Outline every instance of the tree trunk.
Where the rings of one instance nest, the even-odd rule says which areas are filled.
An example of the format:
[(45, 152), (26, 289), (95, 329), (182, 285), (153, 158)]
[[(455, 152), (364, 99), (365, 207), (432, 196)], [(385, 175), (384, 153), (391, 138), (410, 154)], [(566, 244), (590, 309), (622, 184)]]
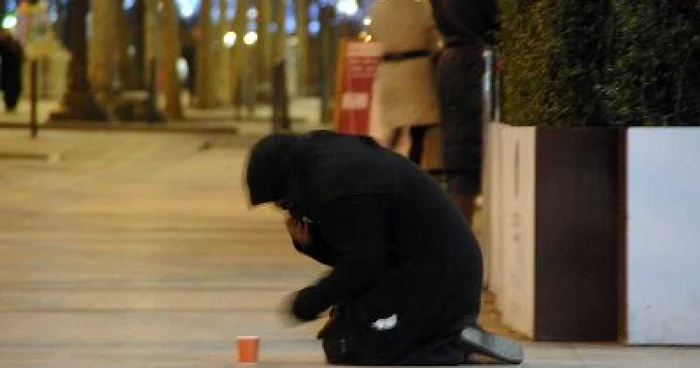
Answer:
[(118, 82), (118, 92), (133, 88), (135, 81), (135, 68), (129, 55), (129, 45), (131, 40), (132, 30), (132, 24), (128, 21), (126, 12), (121, 6), (117, 6), (115, 18), (116, 27), (117, 43), (116, 77)]
[(145, 4), (145, 30), (144, 37), (145, 41), (144, 64), (144, 75), (145, 85), (149, 86), (157, 81), (152, 81), (150, 72), (152, 63), (160, 59), (161, 50), (160, 49), (161, 42), (160, 35), (160, 17), (157, 0), (144, 0)]
[[(221, 15), (219, 20), (216, 34), (217, 40), (217, 72), (218, 76), (215, 80), (220, 81), (226, 81), (230, 80), (230, 64), (231, 54), (223, 41), (224, 37), (227, 32), (231, 31), (231, 23), (227, 16), (228, 3), (234, 0), (218, 0), (221, 11)], [(226, 104), (231, 100), (230, 91), (231, 93), (230, 83), (216, 83), (217, 102), (221, 104)]]
[(274, 14), (275, 22), (277, 26), (274, 35), (272, 45), (273, 54), (272, 57), (272, 63), (273, 65), (285, 59), (286, 23), (286, 2), (282, 1), (274, 1)]
[(259, 36), (258, 46), (262, 53), (261, 57), (262, 61), (260, 64), (262, 68), (259, 74), (261, 82), (271, 82), (271, 69), (273, 64), (274, 54), (274, 35), (270, 29), (270, 25), (273, 21), (273, 3), (280, 2), (277, 0), (259, 0), (261, 12), (260, 10), (258, 33), (260, 37)]
[(233, 29), (236, 34), (236, 41), (234, 45), (229, 51), (231, 55), (230, 79), (232, 103), (235, 103), (239, 101), (241, 82), (241, 72), (244, 68), (246, 47), (243, 41), (246, 28), (246, 14), (249, 4), (249, 0), (237, 0), (236, 5), (236, 9), (233, 22)]
[(182, 85), (177, 72), (177, 61), (180, 55), (179, 28), (179, 18), (176, 6), (173, 0), (163, 0), (162, 17), (163, 22), (161, 27), (163, 44), (163, 62), (162, 64), (164, 77), (165, 101), (166, 99), (165, 112), (166, 116), (170, 119), (183, 119), (183, 112), (181, 100), (181, 93)]
[(95, 101), (87, 75), (87, 51), (86, 28), (86, 17), (88, 10), (88, 0), (73, 0), (68, 3), (67, 18), (67, 45), (72, 56), (68, 71), (68, 88), (62, 101), (61, 111), (53, 113), (50, 118), (52, 121), (67, 120), (102, 121), (107, 120), (107, 115), (104, 109)]
[(336, 75), (336, 53), (335, 30), (332, 23), (335, 16), (335, 11), (333, 5), (326, 5), (321, 8), (320, 20), (321, 28), (319, 37), (321, 45), (319, 54), (320, 58), (319, 62), (321, 71), (320, 79), (321, 99), (321, 122), (324, 124), (330, 123), (333, 115), (333, 103), (332, 98), (334, 94)]
[(197, 46), (197, 53), (196, 57), (197, 61), (196, 100), (196, 107), (204, 109), (208, 109), (216, 106), (215, 94), (212, 85), (212, 29), (211, 8), (212, 0), (201, 0), (198, 25), (200, 37)]
[(133, 89), (146, 89), (145, 46), (145, 32), (146, 0), (136, 0), (134, 4), (134, 8), (132, 12), (132, 16), (127, 20), (131, 25), (131, 36), (134, 47), (134, 53), (128, 57), (132, 67), (130, 84), (126, 88)]
[(117, 61), (120, 56), (120, 46), (118, 41), (117, 26), (117, 13), (121, 11), (119, 4), (113, 1), (92, 1), (91, 24), (92, 33), (89, 44), (89, 61), (88, 66), (89, 78), (94, 90), (96, 98), (104, 105), (109, 105), (113, 100), (113, 83), (115, 79), (117, 70)]
[(309, 60), (308, 56), (309, 52), (309, 34), (308, 30), (309, 18), (309, 0), (296, 0), (295, 9), (297, 22), (296, 26), (298, 43), (297, 48), (298, 86), (298, 93), (300, 96), (304, 96), (308, 94), (309, 84)]

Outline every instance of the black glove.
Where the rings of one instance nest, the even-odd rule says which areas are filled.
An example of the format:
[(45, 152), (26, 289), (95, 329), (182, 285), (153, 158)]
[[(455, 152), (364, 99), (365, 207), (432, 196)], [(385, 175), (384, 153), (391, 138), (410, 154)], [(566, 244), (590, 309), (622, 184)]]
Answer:
[(291, 313), (297, 320), (305, 322), (311, 321), (317, 319), (324, 309), (317, 288), (312, 286), (303, 289), (296, 293), (291, 308)]

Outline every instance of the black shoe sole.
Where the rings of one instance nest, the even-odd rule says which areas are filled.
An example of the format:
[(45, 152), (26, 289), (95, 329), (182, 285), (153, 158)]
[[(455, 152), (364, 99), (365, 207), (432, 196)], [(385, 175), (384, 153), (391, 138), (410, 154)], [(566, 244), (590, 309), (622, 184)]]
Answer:
[(461, 341), (467, 345), (469, 349), (478, 354), (484, 355), (508, 364), (521, 364), (524, 358), (523, 349), (517, 342), (498, 336), (490, 334), (476, 327), (468, 327), (461, 331)]

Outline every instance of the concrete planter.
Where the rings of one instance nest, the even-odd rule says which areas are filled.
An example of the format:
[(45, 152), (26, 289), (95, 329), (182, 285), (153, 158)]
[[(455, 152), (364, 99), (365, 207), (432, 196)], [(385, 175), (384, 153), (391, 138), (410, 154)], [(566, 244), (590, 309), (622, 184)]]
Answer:
[(515, 127), (503, 124), (491, 124), (488, 133), (487, 207), (489, 229), (486, 258), (490, 289), (497, 295), (497, 304), (503, 315), (504, 322), (512, 328), (536, 340), (547, 341), (609, 341), (618, 339), (618, 291), (621, 217), (619, 211), (620, 154), (621, 130), (601, 128), (553, 128)]
[(625, 264), (626, 268), (623, 295), (625, 299), (623, 320), (626, 325), (625, 341), (634, 345), (665, 345), (700, 344), (700, 128), (630, 128), (627, 133), (626, 156), (626, 209), (627, 215)]

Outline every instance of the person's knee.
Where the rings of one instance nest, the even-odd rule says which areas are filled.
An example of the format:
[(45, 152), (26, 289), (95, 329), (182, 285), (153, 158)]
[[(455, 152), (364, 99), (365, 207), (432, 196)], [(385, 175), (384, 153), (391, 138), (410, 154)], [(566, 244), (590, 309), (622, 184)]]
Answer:
[(378, 350), (374, 344), (366, 343), (361, 343), (357, 340), (350, 339), (343, 337), (323, 337), (323, 347), (327, 363), (337, 365), (375, 366), (390, 366), (395, 359), (393, 359), (385, 353), (390, 350), (389, 346), (385, 351)]

